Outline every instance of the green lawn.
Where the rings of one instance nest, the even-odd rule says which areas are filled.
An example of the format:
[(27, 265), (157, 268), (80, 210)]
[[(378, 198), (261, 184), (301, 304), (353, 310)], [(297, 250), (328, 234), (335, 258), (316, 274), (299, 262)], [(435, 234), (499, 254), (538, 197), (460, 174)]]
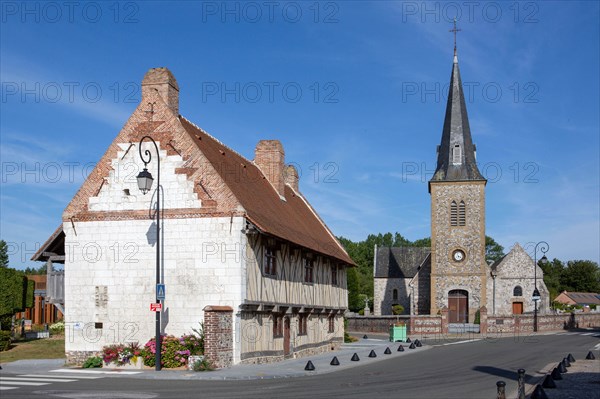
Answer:
[(10, 350), (0, 352), (0, 363), (6, 363), (24, 359), (65, 359), (65, 351), (64, 336), (50, 337), (52, 338), (17, 342), (12, 344)]

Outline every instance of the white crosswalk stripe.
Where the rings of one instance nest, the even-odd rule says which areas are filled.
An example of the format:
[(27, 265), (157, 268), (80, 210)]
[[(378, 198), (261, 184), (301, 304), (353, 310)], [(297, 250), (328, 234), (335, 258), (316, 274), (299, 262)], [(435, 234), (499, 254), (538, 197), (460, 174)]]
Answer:
[(0, 375), (0, 389), (1, 391), (16, 389), (28, 386), (34, 387), (48, 385), (54, 383), (64, 383), (75, 382), (79, 380), (86, 380), (104, 378), (112, 372), (108, 371), (92, 371), (90, 372), (97, 374), (93, 376), (89, 374), (89, 370), (60, 369), (49, 371), (55, 374), (29, 374), (5, 376), (6, 375)]

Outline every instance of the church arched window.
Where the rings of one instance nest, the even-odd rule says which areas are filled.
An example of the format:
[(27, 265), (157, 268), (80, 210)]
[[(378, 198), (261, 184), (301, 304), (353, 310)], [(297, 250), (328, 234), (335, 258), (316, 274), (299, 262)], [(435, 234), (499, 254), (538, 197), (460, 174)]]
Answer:
[(393, 289), (392, 294), (393, 300), (397, 300), (398, 298), (398, 291), (397, 289)]
[(522, 291), (522, 287), (520, 286), (515, 286), (513, 292), (513, 296), (522, 296), (523, 292)]
[(462, 157), (461, 148), (459, 144), (455, 144), (452, 150), (452, 163), (455, 164), (461, 164), (462, 162)]
[(465, 201), (461, 201), (458, 206), (458, 225), (461, 226), (465, 226), (466, 224), (466, 206), (464, 202)]
[(450, 207), (450, 225), (453, 226), (458, 226), (458, 207), (456, 201), (452, 201)]

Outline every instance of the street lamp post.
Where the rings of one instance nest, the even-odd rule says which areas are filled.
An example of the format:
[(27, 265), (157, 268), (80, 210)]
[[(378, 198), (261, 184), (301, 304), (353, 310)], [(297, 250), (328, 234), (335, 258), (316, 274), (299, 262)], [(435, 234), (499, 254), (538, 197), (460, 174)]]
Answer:
[[(160, 283), (160, 208), (160, 191), (161, 187), (160, 182), (160, 156), (158, 147), (155, 141), (149, 136), (145, 136), (140, 140), (139, 147), (139, 153), (140, 157), (144, 163), (144, 169), (138, 174), (137, 179), (139, 189), (144, 195), (150, 191), (153, 183), (153, 177), (147, 169), (147, 165), (151, 160), (151, 152), (146, 149), (142, 154), (142, 145), (145, 140), (149, 140), (153, 143), (156, 150), (157, 158), (157, 178), (156, 201), (156, 280), (157, 288)], [(161, 345), (160, 322), (160, 312), (157, 308), (155, 312), (156, 316), (155, 335), (155, 371), (161, 371)], [(155, 302), (160, 305), (160, 299), (156, 296)], [(155, 289), (156, 295), (159, 293)]]
[(534, 250), (534, 289), (533, 293), (534, 309), (534, 324), (533, 328), (534, 332), (538, 332), (538, 302), (541, 298), (540, 293), (537, 287), (537, 258), (538, 246), (540, 247), (540, 251), (544, 254), (540, 260), (541, 264), (546, 264), (548, 260), (545, 254), (549, 248), (548, 242), (543, 241), (536, 243)]

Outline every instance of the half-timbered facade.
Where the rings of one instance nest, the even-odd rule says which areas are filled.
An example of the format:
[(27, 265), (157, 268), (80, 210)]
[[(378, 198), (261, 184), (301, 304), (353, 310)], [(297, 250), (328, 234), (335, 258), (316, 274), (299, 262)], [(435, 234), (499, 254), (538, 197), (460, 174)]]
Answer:
[[(77, 362), (98, 351), (105, 345), (123, 341), (144, 343), (154, 335), (154, 315), (148, 309), (156, 298), (155, 252), (156, 225), (150, 214), (155, 200), (152, 191), (145, 196), (139, 191), (135, 177), (145, 166), (139, 154), (148, 150), (153, 156), (147, 167), (152, 176), (157, 176), (157, 156), (160, 160), (162, 210), (160, 280), (166, 287), (161, 319), (161, 333), (177, 335), (191, 333), (205, 317), (205, 309), (232, 309), (231, 325), (224, 329), (231, 332), (232, 354), (219, 360), (219, 364), (264, 362), (328, 350), (343, 342), (343, 313), (347, 306), (346, 269), (354, 263), (299, 190), (298, 174), (294, 167), (286, 164), (283, 146), (278, 140), (262, 140), (257, 144), (253, 160), (247, 159), (179, 114), (179, 86), (168, 68), (153, 68), (143, 77), (141, 102), (64, 211), (60, 235), (64, 249), (65, 319), (70, 336), (66, 343), (67, 359)], [(44, 260), (43, 254), (55, 243), (49, 242), (33, 259)], [(158, 154), (153, 146), (139, 140), (148, 135), (156, 141)]]

